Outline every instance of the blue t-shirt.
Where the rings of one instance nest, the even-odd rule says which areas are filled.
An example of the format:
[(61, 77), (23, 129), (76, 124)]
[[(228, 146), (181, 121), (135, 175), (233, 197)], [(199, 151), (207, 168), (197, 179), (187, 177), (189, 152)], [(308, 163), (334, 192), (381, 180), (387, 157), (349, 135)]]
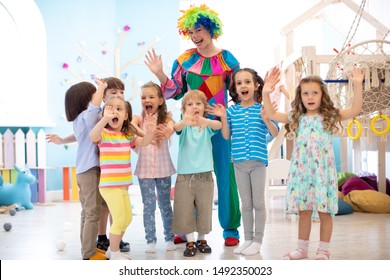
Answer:
[(78, 145), (76, 160), (76, 174), (82, 173), (92, 168), (92, 167), (99, 166), (99, 159), (98, 146), (90, 140), (90, 133), (92, 129), (97, 123), (101, 112), (101, 108), (90, 103), (87, 109), (80, 113), (77, 117), (73, 122), (73, 128), (74, 132)]
[(197, 173), (213, 171), (214, 170), (212, 150), (212, 146), (211, 137), (218, 132), (213, 130), (209, 127), (204, 128), (200, 133), (199, 130), (199, 126), (191, 127), (193, 126), (185, 126), (182, 130), (179, 137), (178, 163), (177, 166), (177, 174), (193, 174)]
[(260, 114), (262, 105), (258, 103), (256, 103), (249, 107), (243, 107), (239, 104), (231, 106), (226, 110), (227, 116), (227, 121), (231, 134), (232, 147), (231, 154), (231, 158), (232, 162), (240, 162), (250, 160), (258, 160), (264, 162), (267, 166), (268, 164), (267, 135), (269, 134), (268, 128), (262, 119)]

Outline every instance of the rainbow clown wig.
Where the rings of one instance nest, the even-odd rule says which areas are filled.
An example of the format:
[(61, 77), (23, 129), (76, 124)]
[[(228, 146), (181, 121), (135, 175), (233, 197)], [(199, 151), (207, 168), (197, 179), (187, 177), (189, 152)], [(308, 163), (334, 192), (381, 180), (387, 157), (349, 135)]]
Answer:
[(209, 8), (204, 4), (203, 4), (198, 7), (196, 6), (192, 6), (188, 9), (184, 11), (183, 10), (179, 11), (183, 13), (183, 15), (179, 17), (177, 26), (179, 30), (179, 34), (186, 38), (189, 38), (188, 31), (191, 29), (199, 27), (201, 25), (203, 25), (205, 29), (209, 31), (213, 39), (217, 39), (222, 33), (222, 23), (219, 18), (217, 13), (213, 10)]

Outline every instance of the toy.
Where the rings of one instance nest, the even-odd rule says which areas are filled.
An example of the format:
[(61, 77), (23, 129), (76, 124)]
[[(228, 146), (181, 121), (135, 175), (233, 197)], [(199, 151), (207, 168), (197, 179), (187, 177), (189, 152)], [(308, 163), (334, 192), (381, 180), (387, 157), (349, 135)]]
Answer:
[(31, 193), (30, 184), (35, 183), (36, 179), (31, 173), (27, 165), (25, 165), (25, 168), (19, 168), (15, 163), (14, 167), (18, 172), (17, 179), (15, 183), (16, 184), (12, 184), (3, 182), (0, 186), (0, 205), (4, 206), (8, 206), (13, 204), (17, 204), (17, 209), (32, 209), (33, 205), (31, 202)]
[(9, 213), (12, 217), (13, 216), (16, 214), (16, 210), (13, 208), (12, 207), (9, 211)]
[(64, 240), (60, 239), (58, 241), (57, 239), (56, 247), (58, 251), (64, 251), (66, 244)]
[(5, 231), (10, 231), (12, 228), (12, 224), (10, 223), (4, 223), (3, 227)]

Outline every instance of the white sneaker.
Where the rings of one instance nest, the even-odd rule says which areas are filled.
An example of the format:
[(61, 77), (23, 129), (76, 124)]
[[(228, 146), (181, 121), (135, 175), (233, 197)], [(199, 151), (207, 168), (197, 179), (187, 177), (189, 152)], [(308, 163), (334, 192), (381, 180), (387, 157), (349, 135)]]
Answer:
[(252, 242), (251, 240), (248, 240), (246, 241), (240, 246), (234, 249), (233, 252), (236, 254), (241, 254), (243, 250), (250, 246)]
[(156, 253), (156, 243), (150, 243), (148, 244), (147, 245), (147, 246), (145, 250), (146, 253)]
[(249, 246), (242, 251), (241, 254), (244, 255), (248, 256), (253, 255), (260, 253), (261, 244), (257, 242), (252, 242)]
[(126, 255), (122, 253), (119, 250), (114, 252), (111, 251), (110, 254), (110, 258), (111, 256), (110, 260), (131, 260), (130, 256)]
[(177, 248), (175, 244), (173, 243), (175, 242), (169, 241), (167, 242), (166, 243), (166, 251), (175, 251)]

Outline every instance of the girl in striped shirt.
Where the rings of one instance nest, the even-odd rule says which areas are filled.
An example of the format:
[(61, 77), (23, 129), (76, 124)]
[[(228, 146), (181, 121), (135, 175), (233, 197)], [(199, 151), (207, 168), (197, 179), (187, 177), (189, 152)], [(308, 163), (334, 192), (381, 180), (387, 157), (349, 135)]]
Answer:
[(264, 195), (266, 168), (268, 161), (268, 155), (266, 143), (266, 137), (269, 132), (275, 137), (278, 133), (278, 127), (267, 118), (261, 105), (262, 97), (261, 93), (264, 82), (257, 72), (249, 68), (239, 69), (234, 75), (232, 87), (229, 92), (235, 105), (231, 106), (227, 109), (221, 104), (214, 105), (210, 109), (211, 113), (221, 118), (222, 126), (222, 134), (225, 139), (232, 138), (232, 144), (231, 159), (234, 165), (235, 175), (242, 206), (242, 216), (245, 240), (244, 244), (234, 250), (235, 254), (252, 255), (259, 253), (264, 233), (266, 215)]
[(128, 190), (128, 186), (132, 184), (131, 159), (131, 146), (145, 146), (151, 143), (154, 136), (155, 125), (152, 121), (146, 124), (146, 133), (144, 137), (137, 137), (135, 133), (136, 129), (131, 125), (132, 115), (132, 111), (130, 103), (118, 96), (113, 96), (106, 101), (102, 118), (100, 120), (90, 132), (90, 138), (93, 142), (98, 143), (99, 151), (101, 173), (99, 185), (99, 189), (100, 193), (106, 202), (110, 211), (112, 218), (112, 223), (109, 236), (110, 246), (106, 253), (106, 257), (112, 260), (122, 260), (131, 259), (126, 255), (121, 253), (119, 249), (120, 242), (126, 230), (132, 219), (132, 212)]

